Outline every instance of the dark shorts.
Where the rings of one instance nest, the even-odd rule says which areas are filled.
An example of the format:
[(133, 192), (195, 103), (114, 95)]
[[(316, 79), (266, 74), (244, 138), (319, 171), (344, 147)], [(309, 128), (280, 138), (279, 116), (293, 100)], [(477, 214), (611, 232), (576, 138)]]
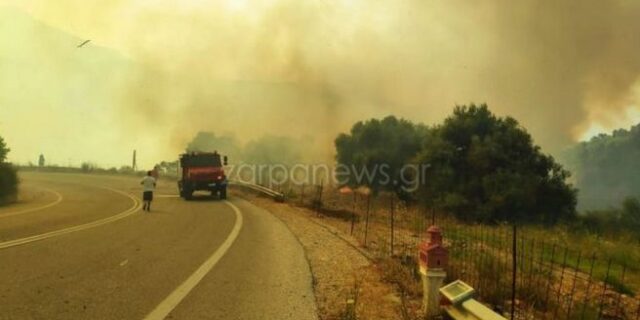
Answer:
[(143, 194), (143, 200), (146, 201), (152, 201), (153, 199), (153, 192), (151, 191), (144, 191)]

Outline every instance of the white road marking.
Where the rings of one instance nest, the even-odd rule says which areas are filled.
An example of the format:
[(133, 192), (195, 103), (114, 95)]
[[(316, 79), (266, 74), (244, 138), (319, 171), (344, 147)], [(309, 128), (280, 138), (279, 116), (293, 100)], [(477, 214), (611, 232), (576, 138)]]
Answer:
[(6, 213), (0, 213), (0, 218), (1, 218), (18, 215), (31, 212), (42, 210), (48, 208), (49, 208), (58, 204), (63, 200), (63, 196), (58, 192), (54, 190), (46, 188), (41, 188), (40, 186), (40, 190), (41, 189), (54, 194), (54, 196), (55, 194), (57, 199), (52, 202), (49, 203), (38, 207), (27, 209), (12, 212)]
[(192, 274), (168, 296), (151, 312), (143, 320), (161, 320), (166, 318), (169, 314), (191, 291), (220, 260), (225, 255), (236, 239), (243, 225), (243, 218), (240, 210), (231, 202), (225, 200), (225, 203), (234, 210), (236, 217), (235, 225), (227, 238), (217, 250)]
[(130, 198), (133, 202), (133, 206), (127, 210), (113, 216), (80, 225), (57, 230), (41, 234), (4, 242), (0, 242), (0, 249), (3, 249), (42, 240), (66, 234), (99, 226), (122, 219), (134, 213), (140, 209), (141, 205), (137, 198), (119, 190), (106, 187), (100, 187), (120, 194)]
[(162, 195), (154, 195), (154, 197), (159, 198), (177, 198), (180, 196), (178, 195), (166, 195), (160, 194)]

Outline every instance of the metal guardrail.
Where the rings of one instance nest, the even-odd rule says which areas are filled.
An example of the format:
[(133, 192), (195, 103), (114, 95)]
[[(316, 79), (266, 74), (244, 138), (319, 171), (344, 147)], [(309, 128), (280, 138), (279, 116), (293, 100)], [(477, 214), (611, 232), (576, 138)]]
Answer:
[(271, 197), (276, 201), (283, 202), (285, 198), (284, 194), (263, 186), (255, 184), (237, 181), (231, 180), (229, 182), (230, 185), (235, 186), (243, 187), (257, 192), (265, 194)]

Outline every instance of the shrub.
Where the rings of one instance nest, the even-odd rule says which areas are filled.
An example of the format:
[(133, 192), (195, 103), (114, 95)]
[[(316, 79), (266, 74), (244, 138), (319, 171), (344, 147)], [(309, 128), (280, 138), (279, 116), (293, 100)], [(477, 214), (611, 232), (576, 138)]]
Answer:
[(18, 179), (16, 170), (10, 164), (6, 163), (0, 163), (0, 205), (2, 205), (13, 202), (17, 201), (17, 195)]

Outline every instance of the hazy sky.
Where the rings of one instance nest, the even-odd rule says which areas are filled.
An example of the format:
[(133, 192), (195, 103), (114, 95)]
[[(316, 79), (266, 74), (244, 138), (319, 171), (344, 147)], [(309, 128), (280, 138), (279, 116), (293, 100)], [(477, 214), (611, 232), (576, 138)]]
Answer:
[[(512, 1), (414, 0), (364, 1), (275, 0), (267, 1), (229, 0), (123, 0), (101, 1), (75, 0), (0, 0), (0, 133), (11, 146), (10, 160), (20, 162), (35, 161), (41, 151), (51, 161), (62, 164), (90, 161), (106, 166), (129, 164), (132, 150), (137, 149), (144, 167), (175, 156), (200, 129), (230, 134), (245, 142), (264, 134), (310, 136), (309, 147), (332, 153), (332, 140), (339, 131), (346, 131), (354, 121), (391, 114), (433, 125), (448, 115), (456, 104), (486, 102), (498, 115), (511, 115), (520, 121), (547, 152), (555, 152), (573, 142), (596, 133), (640, 122), (640, 0)], [(86, 39), (92, 39), (85, 47), (75, 48)]]

